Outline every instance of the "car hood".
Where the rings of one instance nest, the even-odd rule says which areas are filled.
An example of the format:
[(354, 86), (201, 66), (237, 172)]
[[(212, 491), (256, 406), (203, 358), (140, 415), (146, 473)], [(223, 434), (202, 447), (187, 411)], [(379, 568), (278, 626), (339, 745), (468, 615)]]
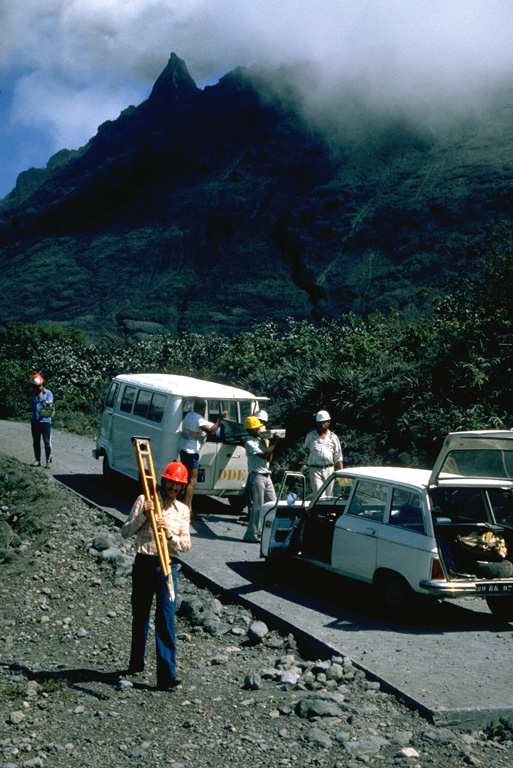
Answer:
[(429, 482), (430, 486), (436, 486), (460, 484), (470, 481), (474, 484), (476, 480), (487, 481), (494, 485), (500, 482), (501, 485), (513, 485), (513, 431), (499, 430), (474, 431), (451, 433), (447, 436), (434, 465)]

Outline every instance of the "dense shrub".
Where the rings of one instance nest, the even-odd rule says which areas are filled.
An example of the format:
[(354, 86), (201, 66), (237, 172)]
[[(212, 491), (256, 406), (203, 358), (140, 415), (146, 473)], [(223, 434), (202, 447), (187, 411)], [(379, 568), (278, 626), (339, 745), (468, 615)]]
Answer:
[(173, 372), (232, 384), (270, 398), (268, 410), (273, 424), (287, 428), (288, 436), (276, 459), (285, 466), (299, 441), (312, 426), (314, 412), (327, 407), (343, 442), (347, 464), (381, 463), (430, 465), (448, 430), (512, 427), (511, 389), (513, 382), (513, 314), (507, 289), (513, 278), (512, 259), (502, 255), (493, 257), (487, 266), (486, 281), (460, 283), (445, 299), (435, 302), (429, 319), (404, 320), (394, 313), (363, 318), (351, 315), (329, 322), (288, 321), (284, 327), (267, 320), (250, 330), (230, 337), (220, 334), (187, 334), (181, 337), (161, 336), (142, 342), (110, 338), (95, 346), (85, 343), (80, 334), (49, 325), (33, 326), (17, 323), (0, 327), (0, 417), (5, 418), (27, 418), (30, 374), (40, 370), (53, 390), (57, 407), (55, 426), (86, 434), (95, 434), (103, 396), (113, 375), (131, 372)]

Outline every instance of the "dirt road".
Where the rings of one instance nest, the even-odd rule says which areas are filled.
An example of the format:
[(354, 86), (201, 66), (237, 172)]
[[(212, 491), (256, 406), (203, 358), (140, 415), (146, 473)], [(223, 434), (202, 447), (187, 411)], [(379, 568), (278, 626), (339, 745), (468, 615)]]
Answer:
[[(434, 606), (419, 622), (401, 624), (384, 621), (375, 606), (370, 588), (351, 582), (309, 572), (285, 572), (272, 579), (265, 573), (258, 546), (242, 542), (244, 528), (212, 499), (211, 513), (207, 509), (193, 525), (193, 547), (184, 560), (184, 566), (203, 576), (210, 584), (228, 592), (252, 608), (277, 619), (352, 660), (362, 668), (433, 715), (436, 723), (466, 722), (473, 725), (486, 723), (502, 714), (513, 716), (512, 660), (513, 633), (511, 624), (501, 623), (490, 614), (484, 600), (456, 601)], [(136, 491), (135, 484), (125, 480), (114, 492), (106, 488), (101, 473), (101, 464), (91, 457), (95, 441), (66, 433), (54, 432), (54, 476), (79, 493), (122, 519), (131, 505)], [(13, 422), (0, 422), (2, 450), (28, 465), (32, 459), (29, 426)]]

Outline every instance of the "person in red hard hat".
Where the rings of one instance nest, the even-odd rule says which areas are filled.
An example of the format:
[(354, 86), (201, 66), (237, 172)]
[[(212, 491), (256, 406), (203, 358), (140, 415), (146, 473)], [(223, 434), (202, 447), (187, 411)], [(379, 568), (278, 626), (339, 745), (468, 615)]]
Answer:
[(41, 438), (43, 438), (46, 462), (46, 468), (51, 468), (52, 462), (52, 453), (51, 432), (52, 416), (54, 412), (53, 395), (51, 391), (44, 386), (45, 382), (43, 377), (40, 373), (36, 373), (31, 378), (32, 391), (30, 400), (32, 413), (31, 418), (31, 429), (35, 459), (31, 466), (37, 467), (41, 467)]
[(176, 556), (189, 550), (191, 545), (189, 508), (177, 498), (183, 492), (188, 482), (187, 468), (181, 462), (173, 461), (164, 469), (159, 490), (162, 514), (157, 523), (159, 529), (166, 531), (176, 598), (171, 601), (165, 577), (161, 569), (152, 527), (150, 513), (153, 507), (153, 501), (147, 501), (143, 494), (137, 498), (127, 519), (121, 529), (122, 538), (136, 535), (136, 552), (132, 572), (132, 632), (130, 661), (126, 674), (134, 675), (144, 671), (145, 650), (153, 597), (156, 596), (155, 631), (157, 666), (157, 690), (167, 690), (177, 686), (182, 681), (177, 677), (176, 660), (175, 617), (177, 586), (177, 569)]

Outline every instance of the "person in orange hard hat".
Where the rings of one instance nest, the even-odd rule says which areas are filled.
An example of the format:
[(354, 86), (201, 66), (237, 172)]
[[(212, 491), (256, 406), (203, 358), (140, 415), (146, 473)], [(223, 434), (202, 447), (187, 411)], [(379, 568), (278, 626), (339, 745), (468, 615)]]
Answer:
[(276, 494), (272, 481), (269, 463), (271, 461), (276, 444), (281, 437), (277, 434), (268, 441), (261, 435), (263, 424), (257, 416), (251, 415), (246, 418), (244, 426), (248, 434), (245, 441), (245, 446), (248, 463), (249, 520), (243, 541), (257, 543), (260, 539), (261, 529), (260, 511), (264, 503), (270, 501), (276, 501)]
[(54, 413), (53, 395), (51, 391), (45, 387), (44, 377), (39, 373), (35, 373), (31, 379), (32, 390), (30, 402), (32, 414), (31, 417), (31, 429), (34, 454), (35, 458), (31, 466), (37, 467), (41, 466), (41, 438), (43, 438), (46, 462), (46, 468), (51, 468), (52, 462), (52, 452), (51, 433), (52, 417)]
[(153, 597), (156, 596), (155, 623), (155, 632), (157, 667), (157, 690), (168, 690), (180, 684), (176, 667), (175, 617), (177, 586), (177, 569), (176, 556), (189, 550), (191, 545), (190, 530), (190, 515), (188, 506), (177, 499), (183, 493), (188, 482), (187, 468), (180, 462), (172, 461), (164, 470), (159, 491), (162, 513), (157, 522), (159, 529), (166, 531), (171, 562), (171, 569), (175, 590), (175, 600), (170, 600), (168, 586), (161, 568), (152, 527), (150, 513), (153, 508), (153, 501), (146, 500), (143, 494), (137, 498), (127, 519), (121, 529), (122, 538), (136, 535), (136, 552), (132, 572), (132, 632), (130, 661), (126, 674), (133, 675), (144, 671), (145, 650)]

